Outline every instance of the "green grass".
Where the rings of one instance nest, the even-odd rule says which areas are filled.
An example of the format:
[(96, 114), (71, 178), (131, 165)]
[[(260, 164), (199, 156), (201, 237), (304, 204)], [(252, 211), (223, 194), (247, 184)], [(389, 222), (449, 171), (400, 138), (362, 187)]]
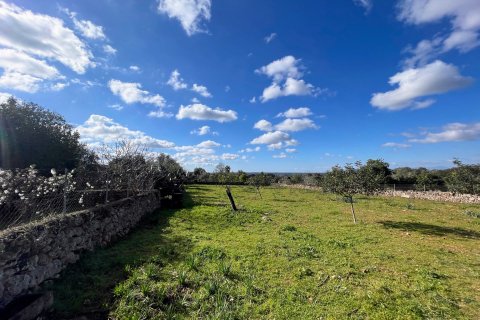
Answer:
[(480, 206), (395, 198), (357, 198), (355, 205), (359, 222), (356, 226), (352, 222), (348, 204), (336, 200), (334, 196), (307, 190), (276, 188), (263, 188), (261, 200), (252, 187), (233, 187), (232, 192), (240, 209), (236, 214), (229, 209), (224, 189), (216, 186), (189, 186), (185, 209), (155, 212), (128, 237), (111, 246), (85, 255), (77, 264), (70, 267), (49, 287), (54, 291), (55, 301), (53, 318), (67, 317), (76, 314), (85, 314), (94, 318), (141, 319), (445, 319), (480, 319), (480, 220), (464, 212), (479, 212)]

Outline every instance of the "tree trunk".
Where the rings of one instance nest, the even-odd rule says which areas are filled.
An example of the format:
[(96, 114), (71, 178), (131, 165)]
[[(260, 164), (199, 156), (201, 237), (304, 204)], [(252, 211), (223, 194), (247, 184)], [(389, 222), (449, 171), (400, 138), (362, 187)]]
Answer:
[(260, 187), (256, 187), (256, 189), (261, 199), (263, 199), (263, 198), (260, 191)]
[(353, 202), (353, 197), (350, 197), (351, 210), (354, 223), (355, 224), (357, 223), (355, 213)]
[(228, 197), (230, 201), (231, 206), (234, 211), (237, 211), (237, 207), (236, 207), (234, 199), (232, 195), (229, 187), (227, 185), (226, 188), (226, 192)]

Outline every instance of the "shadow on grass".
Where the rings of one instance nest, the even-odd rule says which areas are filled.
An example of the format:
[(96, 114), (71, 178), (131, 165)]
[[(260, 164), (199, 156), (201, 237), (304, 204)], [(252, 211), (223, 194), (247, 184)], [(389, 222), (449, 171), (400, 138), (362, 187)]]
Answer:
[[(122, 239), (105, 248), (99, 248), (92, 252), (85, 253), (77, 263), (68, 267), (61, 273), (61, 277), (50, 284), (44, 285), (43, 289), (53, 291), (54, 297), (53, 311), (47, 315), (47, 319), (68, 319), (74, 317), (84, 316), (88, 319), (107, 319), (114, 296), (113, 292), (116, 285), (128, 277), (127, 266), (136, 267), (149, 262), (164, 264), (183, 259), (190, 253), (193, 245), (190, 239), (176, 235), (171, 234), (168, 230), (170, 220), (178, 210), (169, 209), (167, 210), (158, 210), (145, 217), (131, 233)], [(193, 205), (189, 194), (184, 195), (184, 206), (188, 207)]]
[(406, 231), (414, 231), (419, 232), (423, 234), (429, 235), (440, 236), (452, 235), (467, 238), (480, 239), (480, 233), (475, 231), (459, 228), (439, 226), (437, 225), (427, 224), (415, 222), (409, 222), (387, 221), (380, 221), (379, 223), (388, 228), (400, 229)]

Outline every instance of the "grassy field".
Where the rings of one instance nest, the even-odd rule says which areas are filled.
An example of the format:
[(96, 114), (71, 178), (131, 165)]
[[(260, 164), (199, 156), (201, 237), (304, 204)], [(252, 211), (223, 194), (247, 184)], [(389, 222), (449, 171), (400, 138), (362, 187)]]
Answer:
[(159, 211), (151, 215), (135, 232), (112, 246), (85, 255), (80, 262), (69, 268), (50, 286), (55, 296), (55, 310), (51, 318), (69, 317), (74, 314), (83, 314), (93, 318), (144, 319), (448, 319), (480, 319), (480, 219), (465, 212), (480, 212), (480, 206), (393, 198), (358, 198), (356, 204), (358, 225), (352, 223), (348, 204), (338, 201), (334, 196), (306, 190), (279, 188), (262, 188), (262, 198), (250, 187), (233, 187), (232, 191), (240, 210), (234, 214), (228, 207), (224, 189), (216, 186), (189, 186), (185, 209)]

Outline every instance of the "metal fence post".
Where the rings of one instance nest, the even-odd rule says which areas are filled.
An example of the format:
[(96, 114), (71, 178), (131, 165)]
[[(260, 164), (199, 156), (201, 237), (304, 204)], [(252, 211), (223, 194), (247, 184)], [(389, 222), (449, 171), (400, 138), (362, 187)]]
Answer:
[(69, 170), (65, 169), (64, 174), (64, 180), (63, 197), (63, 208), (62, 213), (65, 214), (67, 210), (67, 192), (68, 182), (68, 178), (67, 173), (68, 175), (68, 171)]

